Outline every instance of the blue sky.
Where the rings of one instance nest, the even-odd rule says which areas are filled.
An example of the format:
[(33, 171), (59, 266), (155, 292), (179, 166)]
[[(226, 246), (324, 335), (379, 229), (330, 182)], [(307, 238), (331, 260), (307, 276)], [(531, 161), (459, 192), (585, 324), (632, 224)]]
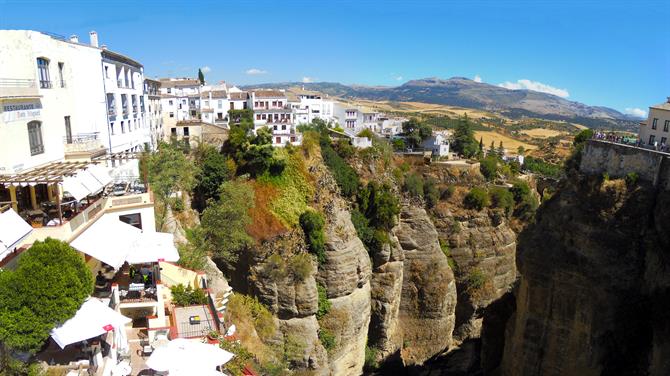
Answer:
[(206, 67), (208, 82), (223, 80), (238, 84), (310, 80), (375, 85), (397, 85), (411, 79), (435, 76), (445, 78), (454, 76), (479, 77), (483, 82), (515, 88), (528, 88), (547, 91), (591, 105), (604, 105), (623, 111), (636, 108), (644, 110), (650, 105), (663, 102), (670, 92), (670, 1), (393, 1), (194, 1), (92, 1), (0, 0), (0, 28), (41, 30), (67, 36), (77, 33), (86, 42), (90, 30), (98, 31), (100, 42), (143, 63), (147, 77), (194, 76), (199, 67)]

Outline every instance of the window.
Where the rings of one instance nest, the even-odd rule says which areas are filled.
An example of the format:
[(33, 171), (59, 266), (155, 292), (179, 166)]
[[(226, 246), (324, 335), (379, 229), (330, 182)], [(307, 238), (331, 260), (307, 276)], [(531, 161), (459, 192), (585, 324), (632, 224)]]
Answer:
[(40, 84), (40, 88), (46, 89), (52, 87), (49, 75), (49, 61), (45, 58), (37, 58), (38, 73)]
[(173, 100), (169, 100), (169, 105), (172, 106), (173, 104)]
[(114, 123), (112, 123), (114, 122), (110, 123), (111, 134), (114, 135), (115, 135), (114, 128)]
[(142, 96), (144, 95), (140, 96), (140, 108), (142, 113), (146, 112), (145, 111), (145, 107), (144, 96)]
[(66, 140), (67, 144), (72, 144), (72, 136), (71, 127), (70, 116), (65, 116), (64, 118), (65, 124)]
[(121, 130), (122, 134), (125, 133), (124, 121), (121, 121)]
[(286, 130), (286, 125), (282, 125), (281, 128), (282, 130)]
[(267, 115), (266, 114), (262, 114), (261, 118), (263, 119), (261, 120), (266, 120), (267, 119)]
[(141, 214), (139, 213), (135, 213), (133, 214), (119, 215), (119, 220), (130, 225), (135, 227), (141, 230), (142, 228)]
[(44, 147), (42, 137), (41, 126), (41, 122), (37, 121), (32, 121), (27, 124), (28, 130), (29, 140), (31, 155), (35, 155), (40, 154), (44, 152)]
[(209, 100), (205, 100), (204, 103), (204, 107), (209, 107)]
[(189, 137), (190, 133), (189, 127), (183, 127), (183, 133), (184, 137)]
[(222, 109), (223, 107), (223, 102), (222, 100), (218, 100), (218, 109)]
[(649, 138), (649, 145), (653, 145), (655, 140), (655, 135), (650, 135)]
[(281, 137), (276, 137), (275, 139), (275, 143), (277, 144), (281, 144)]
[(174, 118), (174, 112), (170, 112), (169, 115), (170, 118)]
[(104, 72), (105, 78), (109, 79), (107, 78), (109, 78), (108, 66), (105, 66), (104, 68)]
[(261, 120), (261, 114), (256, 114), (256, 120)]
[(278, 129), (277, 125), (274, 125), (273, 128), (274, 131), (277, 131)]
[(128, 107), (127, 98), (127, 94), (121, 94), (122, 106), (121, 104), (123, 114), (126, 115), (128, 114)]
[(229, 107), (230, 105), (230, 110), (234, 110), (234, 102), (230, 102)]
[(667, 141), (667, 137), (662, 137), (661, 140), (660, 144), (662, 145), (666, 145)]
[(171, 88), (167, 88), (167, 93), (170, 94), (171, 92)]
[(108, 114), (109, 115), (116, 115), (115, 102), (115, 98), (114, 94), (110, 93), (109, 93), (105, 95), (108, 97), (107, 98)]
[(60, 86), (61, 88), (65, 88), (65, 81), (63, 75), (64, 64), (63, 62), (59, 62), (58, 64), (59, 74), (59, 78)]
[(247, 109), (247, 102), (245, 102), (247, 101), (243, 102), (243, 109)]
[(195, 117), (196, 115), (196, 110), (191, 110), (191, 116)]
[(663, 131), (666, 132), (668, 132), (670, 127), (670, 120), (665, 120), (664, 125)]
[(657, 129), (658, 118), (654, 118), (652, 122), (652, 129), (655, 130)]
[(174, 127), (172, 127), (171, 130), (171, 135), (173, 136), (177, 136), (177, 129)]

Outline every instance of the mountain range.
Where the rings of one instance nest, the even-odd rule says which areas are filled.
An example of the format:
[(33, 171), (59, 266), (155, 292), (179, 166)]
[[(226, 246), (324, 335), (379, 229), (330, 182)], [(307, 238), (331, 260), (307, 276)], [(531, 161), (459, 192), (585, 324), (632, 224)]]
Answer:
[(381, 86), (344, 85), (339, 83), (325, 82), (306, 83), (298, 82), (271, 83), (252, 86), (255, 88), (272, 88), (277, 89), (301, 86), (306, 89), (341, 98), (405, 102), (418, 102), (470, 108), (494, 112), (513, 119), (529, 117), (572, 122), (595, 128), (599, 127), (623, 129), (635, 129), (639, 120), (611, 108), (600, 106), (591, 106), (547, 93), (528, 90), (513, 90), (461, 77), (454, 77), (449, 79), (431, 78), (412, 80), (396, 87)]

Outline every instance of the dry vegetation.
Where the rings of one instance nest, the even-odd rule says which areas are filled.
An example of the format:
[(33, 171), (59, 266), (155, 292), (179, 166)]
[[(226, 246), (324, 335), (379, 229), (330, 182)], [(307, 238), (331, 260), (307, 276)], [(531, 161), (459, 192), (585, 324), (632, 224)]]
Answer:
[(475, 131), (475, 139), (478, 140), (483, 139), (483, 143), (485, 148), (489, 148), (492, 141), (493, 141), (496, 148), (497, 148), (502, 140), (504, 148), (511, 153), (515, 153), (519, 146), (523, 146), (527, 150), (532, 150), (537, 148), (537, 146), (517, 140), (508, 136), (496, 132), (490, 131)]

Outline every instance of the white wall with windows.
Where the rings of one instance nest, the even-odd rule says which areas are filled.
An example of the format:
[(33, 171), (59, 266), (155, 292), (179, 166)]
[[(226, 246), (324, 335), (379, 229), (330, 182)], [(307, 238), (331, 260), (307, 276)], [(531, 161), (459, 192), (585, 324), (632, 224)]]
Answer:
[(0, 140), (4, 141), (0, 152), (0, 173), (14, 173), (64, 158), (65, 144), (83, 134), (98, 134), (106, 129), (105, 96), (100, 72), (101, 66), (100, 49), (86, 44), (65, 40), (34, 31), (20, 30), (0, 30)]
[(641, 123), (639, 135), (641, 141), (645, 144), (658, 147), (670, 145), (670, 98), (669, 96), (666, 102), (650, 107), (648, 118), (646, 122)]

